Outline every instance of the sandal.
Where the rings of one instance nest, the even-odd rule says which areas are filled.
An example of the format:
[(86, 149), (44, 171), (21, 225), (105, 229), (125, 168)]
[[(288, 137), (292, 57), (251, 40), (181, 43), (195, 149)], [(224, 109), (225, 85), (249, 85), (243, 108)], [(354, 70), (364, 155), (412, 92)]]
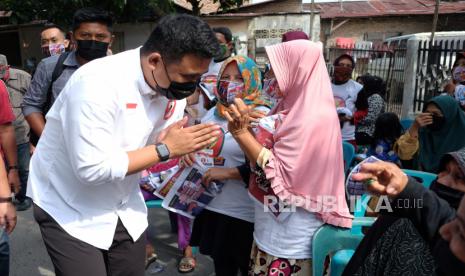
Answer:
[(145, 269), (147, 269), (150, 265), (156, 261), (158, 257), (157, 254), (153, 253), (152, 254), (146, 257), (145, 262)]
[(195, 270), (196, 262), (195, 258), (191, 257), (183, 257), (179, 263), (178, 267), (178, 271), (181, 273), (189, 273)]

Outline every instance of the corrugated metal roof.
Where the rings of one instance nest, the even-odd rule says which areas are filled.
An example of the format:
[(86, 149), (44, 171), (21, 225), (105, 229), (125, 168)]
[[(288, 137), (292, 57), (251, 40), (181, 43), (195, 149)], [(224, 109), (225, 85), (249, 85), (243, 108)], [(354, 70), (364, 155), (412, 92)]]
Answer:
[[(435, 0), (368, 0), (370, 1), (348, 2), (343, 2), (341, 10), (341, 4), (337, 2), (333, 3), (324, 3), (316, 4), (316, 6), (320, 11), (321, 18), (343, 18), (366, 17), (393, 16), (434, 14)], [(465, 13), (465, 1), (447, 2), (442, 1), (440, 5), (439, 14)], [(311, 5), (307, 4), (303, 6), (309, 7)]]
[[(250, 13), (234, 13), (214, 14), (202, 15), (203, 18), (216, 19), (228, 19), (247, 18), (251, 18), (259, 16), (271, 16), (294, 15), (311, 14), (311, 12), (309, 11), (305, 11), (303, 12), (271, 12), (265, 13), (261, 12), (257, 13), (256, 12)], [(319, 12), (315, 12), (316, 15)]]

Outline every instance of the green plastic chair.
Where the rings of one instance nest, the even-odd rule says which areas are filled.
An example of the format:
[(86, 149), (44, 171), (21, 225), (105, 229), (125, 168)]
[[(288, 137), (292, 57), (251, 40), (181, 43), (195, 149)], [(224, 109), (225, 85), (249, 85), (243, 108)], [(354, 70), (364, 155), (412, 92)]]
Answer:
[(150, 200), (145, 202), (147, 208), (162, 208), (162, 204), (163, 200)]
[(355, 149), (353, 145), (349, 143), (344, 141), (343, 144), (343, 151), (344, 167), (345, 171), (343, 172), (347, 173), (350, 167), (350, 166), (355, 158)]
[(405, 131), (406, 131), (410, 128), (414, 121), (413, 119), (402, 119), (401, 121), (400, 119), (400, 124), (401, 124), (404, 130)]
[[(313, 276), (321, 276), (324, 272), (324, 263), (327, 255), (332, 256), (331, 263), (331, 275), (341, 275), (346, 265), (350, 259), (358, 245), (363, 238), (363, 234), (354, 234), (350, 229), (337, 227), (326, 224), (318, 229), (313, 236), (312, 247), (312, 260)], [(353, 222), (353, 226), (371, 226), (375, 220), (374, 218), (356, 218)]]

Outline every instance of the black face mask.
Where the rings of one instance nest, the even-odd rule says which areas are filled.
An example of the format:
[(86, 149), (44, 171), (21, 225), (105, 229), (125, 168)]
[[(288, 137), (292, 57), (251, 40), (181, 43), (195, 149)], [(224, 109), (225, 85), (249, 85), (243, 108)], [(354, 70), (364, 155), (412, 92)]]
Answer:
[(155, 78), (154, 71), (152, 71), (152, 76), (156, 84), (156, 87), (151, 89), (158, 92), (167, 98), (171, 100), (181, 100), (188, 97), (194, 93), (196, 89), (200, 82), (200, 78), (197, 82), (188, 82), (182, 83), (171, 81), (170, 76), (169, 78), (168, 72), (165, 65), (164, 66), (165, 71), (167, 77), (170, 82), (169, 88), (164, 88), (159, 86)]
[(88, 61), (89, 61), (106, 56), (109, 45), (109, 43), (92, 40), (77, 40), (77, 54), (84, 59)]
[(441, 130), (445, 122), (445, 118), (443, 116), (439, 116), (433, 115), (433, 123), (427, 126), (431, 131), (437, 131)]
[(449, 203), (449, 205), (455, 209), (457, 209), (464, 194), (464, 192), (459, 191), (440, 183), (436, 180), (430, 185), (430, 190), (434, 192), (441, 198), (445, 200)]

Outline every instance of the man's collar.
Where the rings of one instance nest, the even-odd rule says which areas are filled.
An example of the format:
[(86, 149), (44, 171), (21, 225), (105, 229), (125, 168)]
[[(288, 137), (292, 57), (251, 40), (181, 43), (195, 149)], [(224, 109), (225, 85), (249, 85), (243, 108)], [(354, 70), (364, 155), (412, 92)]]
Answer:
[(142, 95), (151, 95), (155, 96), (156, 92), (148, 85), (143, 73), (141, 61), (141, 54), (140, 52), (141, 48), (138, 48), (136, 52), (135, 50), (134, 52), (137, 56), (138, 57), (134, 59), (137, 61), (137, 69), (135, 69), (137, 72), (137, 84), (139, 91)]
[(66, 58), (62, 64), (68, 67), (79, 67), (81, 66), (77, 60), (76, 53), (76, 51), (74, 50), (70, 52)]

